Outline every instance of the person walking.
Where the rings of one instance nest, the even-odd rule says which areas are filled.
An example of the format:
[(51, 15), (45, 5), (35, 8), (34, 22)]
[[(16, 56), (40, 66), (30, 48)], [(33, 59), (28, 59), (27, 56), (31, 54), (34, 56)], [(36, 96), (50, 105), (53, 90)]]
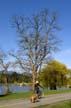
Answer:
[(38, 94), (38, 98), (41, 98), (42, 94), (42, 86), (38, 83), (40, 82), (36, 81), (35, 85), (34, 89), (35, 87), (35, 93)]

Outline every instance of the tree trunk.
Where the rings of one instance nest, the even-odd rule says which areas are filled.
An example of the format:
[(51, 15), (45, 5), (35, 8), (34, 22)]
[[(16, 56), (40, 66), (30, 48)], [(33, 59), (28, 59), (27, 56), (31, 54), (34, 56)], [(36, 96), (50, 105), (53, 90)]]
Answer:
[(35, 66), (33, 66), (32, 73), (32, 88), (34, 92), (34, 86), (37, 79), (37, 72)]
[(52, 83), (50, 86), (50, 90), (56, 90), (57, 88), (56, 83)]
[(9, 90), (8, 78), (5, 74), (5, 84), (6, 88), (5, 89), (5, 93), (7, 94), (11, 93), (10, 88)]

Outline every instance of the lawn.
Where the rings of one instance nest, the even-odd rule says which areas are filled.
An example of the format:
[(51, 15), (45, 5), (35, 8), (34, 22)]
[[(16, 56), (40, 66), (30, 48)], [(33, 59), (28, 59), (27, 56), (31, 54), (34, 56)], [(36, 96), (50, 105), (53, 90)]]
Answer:
[(43, 91), (45, 95), (54, 94), (56, 94), (59, 93), (57, 94), (62, 93), (71, 92), (71, 89), (67, 89), (69, 90), (47, 90)]
[(0, 101), (3, 100), (12, 99), (16, 99), (25, 98), (23, 99), (29, 98), (32, 94), (32, 92), (24, 92), (22, 93), (11, 93), (7, 95), (0, 96)]

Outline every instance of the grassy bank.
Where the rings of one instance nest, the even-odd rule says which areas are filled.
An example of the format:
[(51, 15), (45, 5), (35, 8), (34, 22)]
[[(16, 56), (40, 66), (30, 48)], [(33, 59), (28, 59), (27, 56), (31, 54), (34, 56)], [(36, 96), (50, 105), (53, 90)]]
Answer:
[(59, 93), (57, 94), (62, 93), (71, 92), (71, 89), (67, 90), (47, 90), (43, 91), (45, 95), (54, 94), (56, 94)]
[(69, 101), (67, 101), (54, 104), (45, 106), (37, 107), (40, 108), (71, 108), (71, 100)]
[[(30, 97), (33, 93), (32, 90), (31, 92), (27, 92), (19, 93), (12, 93), (7, 95), (1, 96), (0, 97), (0, 102), (2, 100), (13, 99), (17, 99), (24, 98), (25, 99)], [(44, 91), (44, 95), (54, 94), (61, 93), (71, 92), (71, 90), (44, 90), (43, 93)]]
[(12, 99), (16, 99), (25, 98), (23, 99), (29, 98), (32, 94), (32, 92), (24, 92), (22, 93), (11, 93), (7, 95), (0, 96), (0, 101), (3, 100)]

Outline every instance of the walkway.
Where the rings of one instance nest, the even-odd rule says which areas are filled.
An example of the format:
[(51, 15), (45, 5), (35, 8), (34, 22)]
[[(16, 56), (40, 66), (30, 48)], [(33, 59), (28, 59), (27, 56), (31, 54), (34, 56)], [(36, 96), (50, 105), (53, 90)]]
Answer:
[(71, 93), (63, 93), (61, 94), (55, 94), (46, 96), (41, 99), (40, 100), (40, 101), (35, 103), (31, 103), (29, 99), (28, 100), (24, 99), (26, 100), (22, 99), (11, 100), (1, 101), (0, 104), (0, 108), (34, 108), (39, 106), (46, 105), (58, 102), (62, 101), (69, 100), (71, 99)]

